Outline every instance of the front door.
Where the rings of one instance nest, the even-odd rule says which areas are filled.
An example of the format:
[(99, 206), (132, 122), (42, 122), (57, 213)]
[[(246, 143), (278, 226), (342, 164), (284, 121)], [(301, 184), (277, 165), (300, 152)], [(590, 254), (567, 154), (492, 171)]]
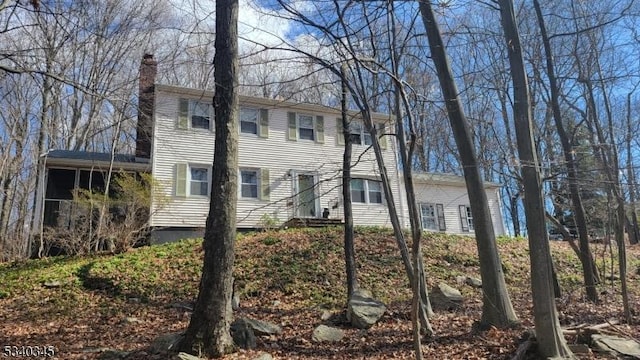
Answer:
[(318, 217), (318, 208), (317, 204), (318, 200), (317, 196), (315, 176), (308, 174), (298, 174), (296, 179), (297, 181), (296, 191), (297, 189), (296, 200), (296, 216), (305, 218), (314, 217)]

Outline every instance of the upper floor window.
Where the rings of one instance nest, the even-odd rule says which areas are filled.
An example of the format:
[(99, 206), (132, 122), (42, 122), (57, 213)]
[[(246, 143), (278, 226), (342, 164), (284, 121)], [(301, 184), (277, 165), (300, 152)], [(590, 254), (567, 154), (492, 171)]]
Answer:
[(351, 192), (352, 202), (359, 203), (374, 203), (381, 204), (383, 203), (382, 192), (382, 186), (380, 181), (365, 179), (355, 178), (351, 180)]
[[(352, 119), (349, 124), (349, 137), (352, 144), (365, 145), (367, 146), (372, 145), (372, 138), (370, 132), (366, 130), (366, 129), (362, 122)], [(375, 123), (376, 129), (379, 136), (379, 142), (380, 146), (383, 150), (387, 150), (387, 136), (384, 136), (385, 132), (385, 125), (382, 123)], [(345, 145), (345, 137), (343, 131), (342, 118), (336, 118), (336, 140), (338, 145)]]
[(191, 99), (180, 99), (179, 105), (178, 128), (183, 129), (197, 129), (212, 130), (212, 107), (210, 103)]
[(288, 129), (287, 136), (288, 140), (296, 141), (297, 139), (314, 141), (318, 143), (324, 143), (324, 116), (315, 116), (307, 114), (300, 114), (293, 112), (288, 112)]
[(362, 123), (353, 121), (350, 125), (350, 139), (353, 144), (368, 145), (372, 144), (371, 134), (367, 131), (365, 129)]
[(312, 116), (308, 115), (298, 115), (298, 126), (299, 138), (302, 139), (315, 141), (316, 137), (315, 133), (314, 120)]
[(241, 108), (240, 113), (240, 129), (241, 133), (253, 134), (258, 135), (258, 126), (259, 112), (257, 109), (249, 108)]

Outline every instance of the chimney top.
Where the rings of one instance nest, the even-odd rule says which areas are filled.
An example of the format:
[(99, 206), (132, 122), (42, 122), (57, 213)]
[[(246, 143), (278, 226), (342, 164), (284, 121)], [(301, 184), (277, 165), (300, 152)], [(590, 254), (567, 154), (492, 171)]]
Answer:
[(154, 59), (154, 55), (153, 54), (145, 53), (143, 56), (143, 63), (149, 64), (151, 63), (155, 63)]

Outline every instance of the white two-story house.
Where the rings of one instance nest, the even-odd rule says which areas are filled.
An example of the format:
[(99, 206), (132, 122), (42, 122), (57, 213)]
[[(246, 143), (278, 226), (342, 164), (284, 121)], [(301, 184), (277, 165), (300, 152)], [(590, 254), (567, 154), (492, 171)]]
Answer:
[[(107, 154), (60, 151), (50, 152), (45, 165), (46, 180), (42, 181), (42, 223), (49, 226), (60, 225), (65, 203), (69, 201), (71, 187), (83, 187), (82, 176), (100, 180), (107, 169), (151, 172), (158, 184), (149, 219), (156, 242), (202, 235), (208, 213), (215, 137), (212, 103), (213, 93), (209, 91), (165, 85), (155, 83), (156, 63), (151, 56), (145, 56), (141, 64), (139, 113), (135, 155), (117, 155), (112, 164)], [(341, 114), (338, 109), (271, 99), (240, 96), (237, 226), (242, 230), (281, 225), (293, 219), (327, 219), (339, 223), (343, 220), (342, 183), (342, 164), (345, 136), (342, 132)], [(463, 177), (440, 174), (416, 174), (414, 180), (423, 226), (426, 230), (473, 235), (473, 222)], [(388, 209), (381, 185), (378, 167), (371, 145), (371, 138), (355, 112), (350, 115), (353, 146), (351, 192), (355, 225), (390, 226)], [(380, 143), (394, 198), (403, 226), (409, 226), (408, 213), (403, 181), (399, 170), (393, 126), (388, 115), (374, 114), (373, 119), (380, 134)], [(497, 183), (486, 184), (496, 234), (505, 233)]]

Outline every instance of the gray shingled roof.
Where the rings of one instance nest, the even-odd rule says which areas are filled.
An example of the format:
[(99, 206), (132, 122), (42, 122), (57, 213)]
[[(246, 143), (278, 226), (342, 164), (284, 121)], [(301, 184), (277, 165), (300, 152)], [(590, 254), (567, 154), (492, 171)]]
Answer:
[[(59, 159), (82, 160), (94, 162), (111, 162), (111, 154), (109, 153), (64, 150), (52, 150), (46, 155), (50, 159)], [(137, 158), (132, 154), (115, 154), (114, 158), (114, 162), (123, 163), (149, 163), (149, 159), (143, 158)]]

